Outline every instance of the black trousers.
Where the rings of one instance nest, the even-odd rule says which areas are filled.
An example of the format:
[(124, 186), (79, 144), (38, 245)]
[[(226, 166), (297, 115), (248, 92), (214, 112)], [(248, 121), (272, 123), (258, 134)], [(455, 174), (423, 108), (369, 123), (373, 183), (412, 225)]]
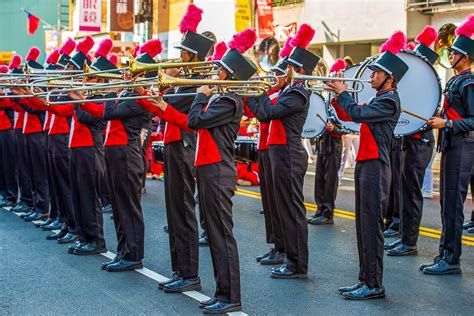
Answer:
[(442, 154), (441, 163), (440, 196), (442, 225), (443, 223), (442, 233), (439, 250), (440, 256), (443, 256), (446, 261), (453, 264), (458, 263), (462, 250), (462, 238), (464, 215), (463, 213), (464, 203), (467, 196), (468, 187), (473, 173), (474, 165), (474, 138), (463, 138), (452, 141), (451, 146), (447, 151)]
[(183, 141), (176, 141), (165, 145), (164, 154), (165, 190), (165, 198), (172, 269), (181, 273), (184, 278), (190, 278), (198, 276), (199, 258), (199, 249), (198, 240), (199, 236), (198, 227), (195, 211), (195, 200), (194, 196), (195, 192), (194, 165), (195, 149), (191, 146), (184, 146)]
[(293, 272), (306, 274), (308, 269), (308, 231), (303, 191), (304, 179), (308, 163), (308, 157), (306, 152), (302, 146), (298, 147), (292, 147), (288, 145), (270, 145), (269, 152), (273, 181), (273, 188), (278, 212), (280, 216), (283, 228), (286, 256), (285, 263), (288, 269)]
[(16, 171), (16, 167), (15, 138), (14, 131), (15, 130), (11, 129), (0, 131), (0, 193), (8, 201), (16, 203), (18, 198), (18, 183)]
[(49, 218), (56, 219), (60, 216), (59, 212), (58, 199), (58, 195), (55, 189), (53, 182), (53, 177), (52, 162), (52, 158), (50, 150), (50, 137), (47, 132), (45, 132), (46, 154), (46, 172), (47, 174), (48, 186), (50, 201)]
[(271, 164), (269, 154), (269, 150), (258, 150), (258, 157), (260, 185), (261, 196), (264, 216), (266, 235), (266, 242), (270, 244), (274, 244), (274, 248), (281, 252), (285, 253), (285, 244), (281, 219), (277, 209), (273, 184), (273, 180)]
[(434, 142), (424, 142), (421, 140), (408, 138), (406, 144), (405, 159), (402, 180), (402, 187), (403, 203), (400, 216), (400, 228), (402, 244), (409, 246), (416, 246), (417, 241), (419, 234), (419, 229), (422, 217), (423, 203), (422, 187), (425, 171), (429, 164), (432, 157)]
[(26, 164), (29, 174), (31, 175), (33, 192), (33, 205), (36, 212), (47, 214), (49, 211), (49, 205), (50, 199), (47, 169), (46, 154), (46, 135), (42, 132), (39, 133), (25, 134), (26, 144)]
[(473, 174), (471, 176), (470, 185), (473, 204), (473, 209), (471, 213), (471, 221), (474, 221), (474, 171)]
[(49, 136), (49, 160), (53, 189), (55, 194), (59, 212), (59, 217), (60, 221), (67, 224), (69, 233), (76, 233), (76, 227), (72, 197), (70, 175), (70, 154), (71, 152), (68, 145), (69, 134), (55, 134)]
[[(314, 196), (317, 207), (316, 216), (323, 216), (327, 218), (333, 218), (334, 216), (335, 202), (337, 194), (339, 178), (338, 177), (338, 171), (341, 165), (342, 145), (341, 139), (333, 139), (328, 140), (332, 143), (331, 144), (325, 143), (321, 143), (319, 151), (318, 152), (316, 166), (314, 190)], [(329, 147), (330, 148), (321, 148), (324, 146)]]
[(15, 129), (15, 140), (16, 144), (15, 148), (16, 152), (16, 172), (18, 176), (19, 187), (20, 191), (20, 202), (21, 202), (33, 208), (33, 187), (32, 182), (31, 175), (28, 171), (26, 151), (26, 138), (21, 129)]
[(118, 242), (117, 253), (122, 254), (125, 260), (138, 261), (143, 259), (144, 255), (144, 223), (141, 205), (140, 206), (142, 182), (143, 163), (140, 143), (137, 141), (127, 146), (115, 146), (105, 147), (105, 155), (107, 167), (107, 177), (109, 186), (116, 233)]
[(359, 280), (366, 282), (370, 288), (382, 286), (383, 270), (384, 240), (383, 233), (384, 224), (383, 221), (383, 213), (388, 204), (391, 176), (390, 166), (378, 159), (358, 162), (355, 171), (356, 230), (359, 259)]
[(70, 166), (70, 171), (72, 198), (77, 231), (81, 242), (96, 242), (100, 246), (105, 246), (105, 241), (103, 231), (103, 218), (100, 201), (100, 192), (101, 182), (105, 177), (105, 166), (104, 151), (103, 147), (79, 147), (71, 149)]
[(400, 226), (400, 214), (402, 207), (403, 200), (402, 191), (402, 174), (404, 163), (405, 153), (404, 155), (405, 145), (405, 138), (395, 138), (392, 147), (390, 154), (390, 158), (392, 177), (390, 189), (390, 196), (388, 205), (386, 210), (385, 219), (386, 224), (387, 228), (391, 228), (398, 231)]
[(228, 162), (222, 162), (213, 164), (196, 167), (197, 181), (201, 208), (205, 219), (206, 230), (209, 238), (209, 243), (214, 272), (214, 276), (216, 283), (215, 297), (223, 302), (230, 303), (237, 303), (241, 302), (240, 279), (239, 255), (236, 241), (233, 234), (232, 204), (232, 199), (236, 185), (236, 181), (237, 173), (233, 164)]

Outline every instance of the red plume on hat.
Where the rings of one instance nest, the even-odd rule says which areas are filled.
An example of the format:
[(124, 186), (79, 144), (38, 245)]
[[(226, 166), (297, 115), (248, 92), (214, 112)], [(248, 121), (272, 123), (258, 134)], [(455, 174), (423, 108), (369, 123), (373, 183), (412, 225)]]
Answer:
[(86, 36), (83, 40), (78, 43), (76, 47), (76, 51), (81, 52), (85, 55), (87, 55), (94, 45), (95, 43), (92, 37), (90, 36)]
[(100, 57), (107, 58), (107, 56), (110, 52), (112, 50), (113, 44), (112, 40), (109, 38), (104, 38), (99, 44), (98, 48), (95, 53), (94, 56), (95, 58)]
[(293, 38), (292, 37), (288, 37), (290, 38), (287, 38), (282, 49), (280, 51), (279, 55), (281, 58), (288, 57), (291, 53), (293, 49), (293, 48), (290, 44)]
[(416, 48), (416, 43), (412, 41), (410, 42), (408, 42), (405, 47), (405, 49), (409, 50), (413, 50), (412, 51)]
[(298, 30), (296, 34), (290, 42), (291, 47), (295, 47), (297, 46), (306, 49), (309, 45), (315, 34), (315, 29), (314, 29), (308, 24), (302, 24)]
[(405, 35), (402, 31), (398, 31), (391, 35), (391, 36), (380, 48), (380, 53), (386, 52), (387, 51), (395, 55), (396, 54), (401, 50), (405, 48), (407, 40)]
[(139, 50), (139, 54), (143, 54), (146, 53), (152, 57), (153, 58), (157, 55), (161, 53), (163, 49), (161, 41), (158, 39), (152, 39), (143, 44)]
[(341, 58), (337, 58), (335, 62), (330, 69), (330, 73), (337, 72), (342, 70), (346, 68), (347, 66), (346, 62), (342, 59)]
[(428, 47), (430, 47), (436, 39), (438, 36), (438, 34), (436, 30), (433, 26), (427, 25), (423, 30), (415, 39), (416, 42), (424, 45)]
[(22, 60), (21, 56), (17, 55), (14, 55), (8, 67), (12, 70), (13, 69), (19, 68), (22, 62)]
[(47, 57), (46, 62), (48, 64), (56, 64), (58, 62), (60, 55), (59, 49), (56, 49)]
[(455, 31), (456, 35), (461, 36), (461, 35), (471, 38), (474, 33), (474, 14), (472, 14), (468, 16), (465, 22), (458, 27)]
[(39, 48), (35, 47), (31, 47), (25, 59), (27, 61), (32, 61), (36, 62), (36, 61), (40, 54), (41, 53)]
[(115, 54), (111, 54), (108, 59), (113, 65), (117, 66), (118, 62), (118, 56)]
[(223, 41), (216, 44), (215, 48), (214, 53), (211, 60), (220, 60), (224, 56), (228, 49), (228, 48), (225, 42)]
[(136, 45), (133, 50), (132, 55), (132, 57), (136, 58), (140, 50), (140, 45)]
[(7, 73), (9, 69), (7, 66), (3, 65), (1, 65), (0, 68), (0, 73)]
[(243, 31), (234, 35), (228, 45), (230, 49), (234, 49), (238, 51), (242, 54), (244, 53), (254, 45), (257, 39), (257, 37), (255, 29), (247, 29)]
[(187, 10), (181, 21), (179, 25), (180, 33), (184, 34), (188, 31), (196, 32), (198, 26), (202, 19), (202, 16), (203, 10), (199, 8), (195, 5), (193, 4), (189, 4), (187, 8)]
[(72, 51), (73, 51), (76, 46), (76, 43), (70, 38), (68, 38), (61, 48), (59, 52), (60, 52), (60, 54), (70, 55)]

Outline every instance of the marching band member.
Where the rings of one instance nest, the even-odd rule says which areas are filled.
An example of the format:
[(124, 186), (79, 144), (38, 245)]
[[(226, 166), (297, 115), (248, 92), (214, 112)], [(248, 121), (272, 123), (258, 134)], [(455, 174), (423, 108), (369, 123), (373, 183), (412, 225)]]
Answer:
[[(119, 272), (143, 268), (142, 260), (144, 256), (144, 224), (142, 210), (140, 203), (141, 197), (143, 167), (142, 147), (140, 138), (142, 130), (150, 121), (150, 114), (133, 100), (121, 100), (119, 99), (138, 95), (133, 91), (124, 90), (118, 94), (114, 92), (108, 95), (114, 98), (119, 97), (117, 101), (113, 100), (106, 102), (103, 114), (103, 119), (108, 120), (104, 145), (107, 170), (108, 185), (110, 189), (113, 217), (118, 244), (116, 257), (112, 260), (102, 264), (102, 269), (112, 272)], [(153, 58), (161, 52), (162, 46), (160, 40), (151, 40), (142, 46), (137, 61), (150, 63), (154, 63)], [(155, 73), (147, 73), (146, 77), (154, 77)], [(103, 63), (108, 63), (107, 59), (100, 57)]]
[(258, 98), (248, 98), (247, 104), (259, 120), (278, 120), (283, 127), (279, 129), (281, 133), (278, 138), (268, 142), (274, 193), (278, 212), (281, 218), (285, 245), (286, 259), (281, 267), (272, 269), (271, 278), (307, 278), (308, 262), (308, 232), (303, 192), (304, 176), (306, 172), (308, 163), (308, 157), (301, 143), (301, 133), (308, 112), (310, 92), (301, 82), (291, 83), (293, 74), (311, 74), (316, 66), (320, 58), (305, 49), (309, 44), (316, 32), (307, 24), (303, 24), (291, 42), (294, 48), (288, 59), (287, 86), (281, 93), (276, 104), (272, 104), (269, 98), (265, 95)]
[[(236, 171), (233, 151), (239, 125), (243, 112), (243, 102), (242, 97), (235, 94), (220, 94), (210, 97), (216, 89), (208, 86), (202, 86), (197, 89), (197, 93), (188, 115), (183, 114), (161, 100), (147, 101), (156, 105), (162, 112), (162, 118), (187, 130), (197, 130), (198, 135), (195, 164), (199, 194), (199, 204), (205, 219), (214, 270), (215, 280), (217, 284), (215, 296), (209, 300), (201, 302), (200, 306), (205, 314), (219, 314), (241, 310), (240, 278), (239, 259), (237, 244), (233, 234), (232, 205), (232, 199), (236, 185)], [(234, 36), (229, 45), (230, 49), (221, 60), (214, 61), (220, 68), (218, 75), (218, 80), (248, 80), (257, 70), (256, 66), (242, 54), (254, 45), (256, 38), (255, 30), (248, 29)]]
[[(419, 234), (419, 228), (421, 223), (423, 204), (422, 186), (425, 171), (429, 164), (432, 156), (434, 144), (434, 137), (432, 129), (430, 128), (426, 130), (406, 137), (404, 160), (404, 166), (402, 172), (402, 207), (400, 211), (400, 238), (391, 243), (384, 246), (389, 256), (396, 256), (417, 255), (417, 250), (416, 246)], [(427, 59), (431, 63), (433, 64), (438, 60), (438, 55), (428, 47), (437, 39), (437, 31), (431, 26), (427, 26), (423, 31), (415, 40), (419, 43), (415, 50)]]
[(461, 272), (460, 259), (462, 247), (462, 238), (464, 214), (463, 209), (471, 176), (473, 172), (474, 156), (474, 76), (471, 70), (474, 58), (474, 42), (471, 38), (474, 32), (474, 15), (470, 15), (466, 21), (456, 29), (457, 37), (450, 48), (450, 63), (457, 74), (447, 82), (444, 92), (444, 101), (442, 117), (431, 117), (427, 123), (434, 128), (438, 128), (440, 132), (439, 143), (439, 149), (442, 153), (441, 166), (441, 189), (440, 194), (441, 214), (443, 226), (439, 249), (439, 255), (434, 259), (433, 263), (420, 265), (420, 269), (426, 274), (453, 274)]
[(341, 81), (330, 81), (325, 88), (335, 93), (336, 97), (332, 102), (340, 118), (344, 120), (351, 120), (362, 123), (360, 131), (361, 141), (355, 173), (356, 223), (357, 240), (360, 266), (359, 277), (359, 282), (353, 286), (340, 288), (339, 292), (347, 299), (363, 300), (385, 297), (385, 290), (382, 283), (383, 269), (383, 213), (387, 206), (391, 176), (389, 152), (394, 136), (393, 132), (397, 123), (400, 113), (400, 100), (395, 86), (403, 77), (408, 70), (408, 66), (396, 55), (404, 46), (406, 42), (405, 34), (397, 31), (381, 48), (382, 53), (369, 68), (373, 71), (371, 75), (371, 85), (377, 92), (374, 98), (366, 105), (359, 106), (347, 91), (347, 85)]
[[(12, 107), (15, 112), (14, 124), (15, 142), (15, 155), (16, 159), (15, 173), (17, 174), (20, 194), (20, 199), (18, 204), (11, 209), (12, 212), (25, 213), (30, 213), (33, 208), (33, 198), (31, 177), (26, 168), (26, 149), (25, 136), (22, 131), (23, 129), (25, 112), (15, 99), (11, 99), (11, 103)], [(20, 55), (14, 55), (9, 65), (10, 73), (18, 74), (23, 72), (21, 65), (22, 61)]]
[[(317, 142), (317, 157), (314, 188), (314, 196), (317, 207), (317, 211), (312, 218), (308, 219), (308, 223), (314, 225), (332, 225), (334, 222), (334, 215), (335, 203), (339, 181), (338, 172), (341, 165), (342, 145), (341, 133), (336, 128), (334, 124), (329, 121), (326, 124), (326, 131)], [(338, 59), (330, 69), (330, 73), (335, 73), (341, 71), (347, 66), (343, 59)]]
[[(34, 98), (23, 98), (18, 101), (21, 107), (25, 110), (25, 114), (23, 130), (23, 134), (25, 134), (26, 152), (26, 167), (31, 177), (33, 190), (33, 208), (30, 214), (24, 217), (25, 221), (31, 221), (44, 219), (48, 217), (50, 197), (48, 183), (47, 179), (45, 134), (43, 132), (43, 126), (45, 119), (45, 111), (34, 110), (30, 105)], [(40, 50), (33, 46), (29, 51), (25, 59), (28, 67), (36, 69), (43, 69), (43, 67), (36, 61), (40, 54)], [(16, 87), (12, 87), (13, 94), (22, 94), (27, 90)]]

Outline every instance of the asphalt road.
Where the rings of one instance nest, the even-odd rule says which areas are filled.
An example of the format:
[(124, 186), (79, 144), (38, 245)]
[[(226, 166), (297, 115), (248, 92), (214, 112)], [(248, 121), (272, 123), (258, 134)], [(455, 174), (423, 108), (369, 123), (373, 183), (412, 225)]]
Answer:
[[(269, 250), (264, 241), (263, 215), (259, 213), (261, 207), (257, 188), (241, 188), (234, 198), (234, 212), (235, 232), (240, 254), (243, 312), (250, 315), (367, 314), (472, 314), (472, 299), (474, 291), (474, 235), (466, 235), (462, 262), (463, 274), (450, 276), (427, 276), (418, 271), (418, 264), (431, 260), (436, 254), (440, 227), (439, 204), (438, 199), (425, 200), (422, 235), (419, 241), (419, 256), (405, 258), (385, 257), (384, 284), (388, 293), (386, 299), (362, 302), (346, 301), (336, 294), (337, 287), (353, 284), (357, 279), (358, 265), (355, 234), (353, 186), (351, 180), (344, 180), (338, 195), (335, 225), (323, 227), (309, 227), (310, 253), (310, 278), (306, 280), (276, 280), (269, 277), (270, 268), (256, 263), (254, 257)], [(200, 315), (197, 300), (213, 295), (215, 284), (213, 278), (212, 265), (208, 248), (200, 248), (200, 275), (203, 287), (202, 293), (166, 294), (157, 288), (157, 280), (171, 275), (168, 245), (168, 235), (162, 229), (166, 222), (163, 191), (163, 183), (159, 181), (148, 181), (148, 190), (142, 199), (146, 226), (145, 253), (144, 265), (147, 269), (139, 272), (109, 273), (100, 269), (100, 264), (108, 259), (101, 255), (82, 257), (66, 254), (67, 247), (45, 239), (46, 234), (7, 210), (0, 210), (0, 315), (100, 315), (160, 314)], [(109, 250), (114, 253), (116, 244), (113, 223), (108, 213), (105, 217), (105, 231)], [(313, 210), (313, 177), (308, 174), (305, 189), (308, 210)], [(466, 201), (465, 215), (470, 216), (471, 204), (471, 200)]]

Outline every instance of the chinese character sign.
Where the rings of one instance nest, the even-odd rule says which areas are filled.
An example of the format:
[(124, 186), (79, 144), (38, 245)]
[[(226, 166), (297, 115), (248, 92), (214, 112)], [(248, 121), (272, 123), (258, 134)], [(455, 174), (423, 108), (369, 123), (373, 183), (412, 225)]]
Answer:
[(256, 0), (256, 9), (258, 25), (258, 37), (263, 38), (270, 37), (275, 35), (273, 22), (272, 1), (270, 0)]
[(133, 4), (133, 0), (110, 0), (107, 2), (108, 6), (107, 13), (108, 11), (108, 20), (107, 18), (109, 32), (133, 32), (134, 21)]
[(100, 32), (101, 28), (102, 1), (103, 0), (78, 0), (77, 4), (79, 8), (79, 31), (85, 31)]

